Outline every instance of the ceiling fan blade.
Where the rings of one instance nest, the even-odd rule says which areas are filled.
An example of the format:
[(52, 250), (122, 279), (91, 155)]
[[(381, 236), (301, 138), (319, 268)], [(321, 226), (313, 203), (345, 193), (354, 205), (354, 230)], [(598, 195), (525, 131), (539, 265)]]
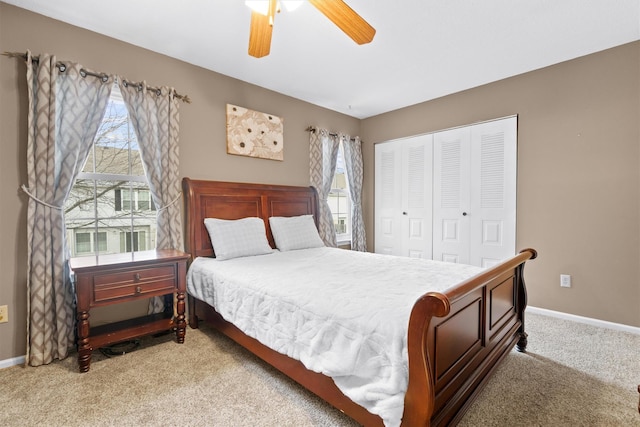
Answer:
[(269, 23), (268, 16), (252, 11), (250, 32), (248, 54), (257, 58), (264, 57), (270, 53), (270, 46), (273, 27)]
[(277, 0), (270, 0), (267, 16), (252, 10), (248, 54), (258, 58), (266, 56), (270, 53), (270, 47), (277, 2)]
[(365, 44), (371, 42), (375, 34), (376, 30), (342, 0), (308, 0), (314, 6), (344, 32), (358, 44)]

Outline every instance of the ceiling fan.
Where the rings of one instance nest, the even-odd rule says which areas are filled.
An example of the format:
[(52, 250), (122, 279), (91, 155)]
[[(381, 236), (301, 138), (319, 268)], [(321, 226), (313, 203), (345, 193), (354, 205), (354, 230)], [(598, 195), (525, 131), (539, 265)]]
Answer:
[[(308, 1), (358, 44), (365, 44), (371, 42), (375, 34), (376, 30), (342, 0), (310, 0)], [(270, 46), (275, 14), (279, 11), (278, 0), (268, 0), (268, 6), (267, 13), (263, 14), (254, 10), (252, 11), (248, 54), (257, 58), (267, 56), (270, 52)]]

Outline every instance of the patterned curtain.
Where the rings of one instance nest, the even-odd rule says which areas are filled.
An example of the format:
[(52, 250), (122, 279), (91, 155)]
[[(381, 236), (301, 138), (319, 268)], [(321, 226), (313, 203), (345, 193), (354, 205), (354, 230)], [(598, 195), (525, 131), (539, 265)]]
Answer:
[(67, 356), (69, 348), (74, 344), (74, 295), (67, 264), (68, 254), (65, 238), (65, 224), (63, 207), (75, 180), (87, 157), (105, 111), (114, 79), (105, 75), (102, 79), (86, 75), (81, 65), (73, 63), (57, 63), (55, 56), (43, 54), (36, 59), (27, 51), (28, 121), (27, 170), (28, 174), (28, 187), (22, 187), (29, 196), (27, 215), (27, 286), (28, 300), (26, 364), (38, 366)]
[(358, 251), (366, 251), (366, 237), (363, 217), (362, 200), (363, 174), (363, 164), (361, 142), (359, 137), (352, 138), (348, 135), (341, 135), (345, 159), (345, 165), (349, 188), (351, 203), (351, 249)]
[[(161, 249), (183, 249), (183, 243), (180, 200), (181, 194), (179, 176), (178, 140), (179, 122), (179, 114), (178, 101), (174, 95), (174, 89), (167, 87), (148, 89), (146, 83), (130, 84), (119, 77), (119, 86), (137, 136), (142, 161), (152, 197), (157, 209), (156, 248)], [(164, 308), (164, 299), (156, 297), (151, 300), (150, 313), (161, 312)]]
[(310, 132), (310, 184), (318, 191), (319, 205), (319, 233), (325, 244), (331, 247), (337, 247), (336, 235), (331, 211), (328, 202), (328, 198), (336, 168), (339, 144), (338, 136), (332, 135), (325, 129), (318, 129), (314, 132)]

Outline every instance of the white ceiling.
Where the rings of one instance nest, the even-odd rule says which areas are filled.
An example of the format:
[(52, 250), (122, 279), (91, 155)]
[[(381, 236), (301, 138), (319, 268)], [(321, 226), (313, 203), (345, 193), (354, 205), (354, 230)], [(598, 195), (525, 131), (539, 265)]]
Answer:
[(276, 16), (270, 56), (259, 59), (247, 55), (250, 12), (242, 0), (1, 0), (8, 3), (160, 53), (333, 110), (358, 118), (364, 118), (418, 103), (640, 39), (640, 0), (345, 0), (378, 31), (370, 44), (358, 46), (310, 4), (306, 3), (293, 13), (284, 11)]

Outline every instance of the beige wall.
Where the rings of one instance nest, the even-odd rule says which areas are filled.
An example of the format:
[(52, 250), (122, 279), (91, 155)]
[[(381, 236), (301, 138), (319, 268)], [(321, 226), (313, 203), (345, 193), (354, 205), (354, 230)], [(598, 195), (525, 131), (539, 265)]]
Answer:
[[(0, 52), (30, 50), (35, 54), (46, 52), (54, 54), (60, 59), (76, 61), (91, 69), (118, 74), (135, 81), (144, 80), (153, 85), (169, 85), (190, 96), (193, 104), (182, 104), (180, 112), (180, 174), (191, 178), (298, 185), (308, 185), (308, 134), (305, 130), (309, 124), (342, 131), (355, 135), (359, 133), (359, 120), (197, 67), (4, 4), (0, 2)], [(0, 208), (0, 273), (0, 305), (9, 304), (10, 323), (0, 325), (0, 361), (24, 355), (26, 327), (26, 197), (18, 189), (26, 180), (26, 102), (25, 65), (19, 60), (0, 56), (0, 143), (2, 150), (0, 157), (0, 197), (3, 202)], [(225, 109), (227, 102), (284, 117), (284, 136), (285, 158), (283, 162), (227, 155)]]
[[(366, 223), (368, 236), (373, 236), (373, 204), (374, 144), (383, 141), (516, 114), (518, 118), (517, 248), (533, 247), (539, 251), (539, 258), (526, 266), (529, 304), (538, 307), (640, 327), (639, 227), (640, 223), (639, 199), (640, 95), (640, 41), (536, 71), (364, 120), (361, 126), (361, 136), (364, 141)], [(560, 273), (573, 275), (573, 288), (559, 288)]]
[[(365, 159), (365, 221), (368, 227), (369, 245), (373, 248), (373, 143), (514, 114), (519, 114), (518, 213), (517, 246), (538, 248), (541, 256), (526, 267), (531, 305), (640, 327), (640, 286), (639, 282), (640, 240), (639, 184), (640, 44), (635, 43), (450, 96), (361, 121), (105, 37), (0, 3), (0, 51), (48, 52), (91, 68), (158, 85), (171, 85), (194, 101), (181, 107), (180, 155), (181, 177), (298, 185), (308, 185), (308, 135), (304, 129), (311, 124), (362, 136)], [(0, 305), (9, 304), (11, 322), (0, 325), (0, 361), (24, 354), (26, 317), (26, 198), (18, 189), (26, 180), (26, 89), (22, 62), (0, 56), (0, 200), (4, 201), (0, 211), (0, 272)], [(285, 161), (279, 162), (226, 155), (225, 145), (225, 106), (227, 102), (285, 117)], [(573, 274), (574, 288), (564, 290), (559, 287), (559, 273)]]

